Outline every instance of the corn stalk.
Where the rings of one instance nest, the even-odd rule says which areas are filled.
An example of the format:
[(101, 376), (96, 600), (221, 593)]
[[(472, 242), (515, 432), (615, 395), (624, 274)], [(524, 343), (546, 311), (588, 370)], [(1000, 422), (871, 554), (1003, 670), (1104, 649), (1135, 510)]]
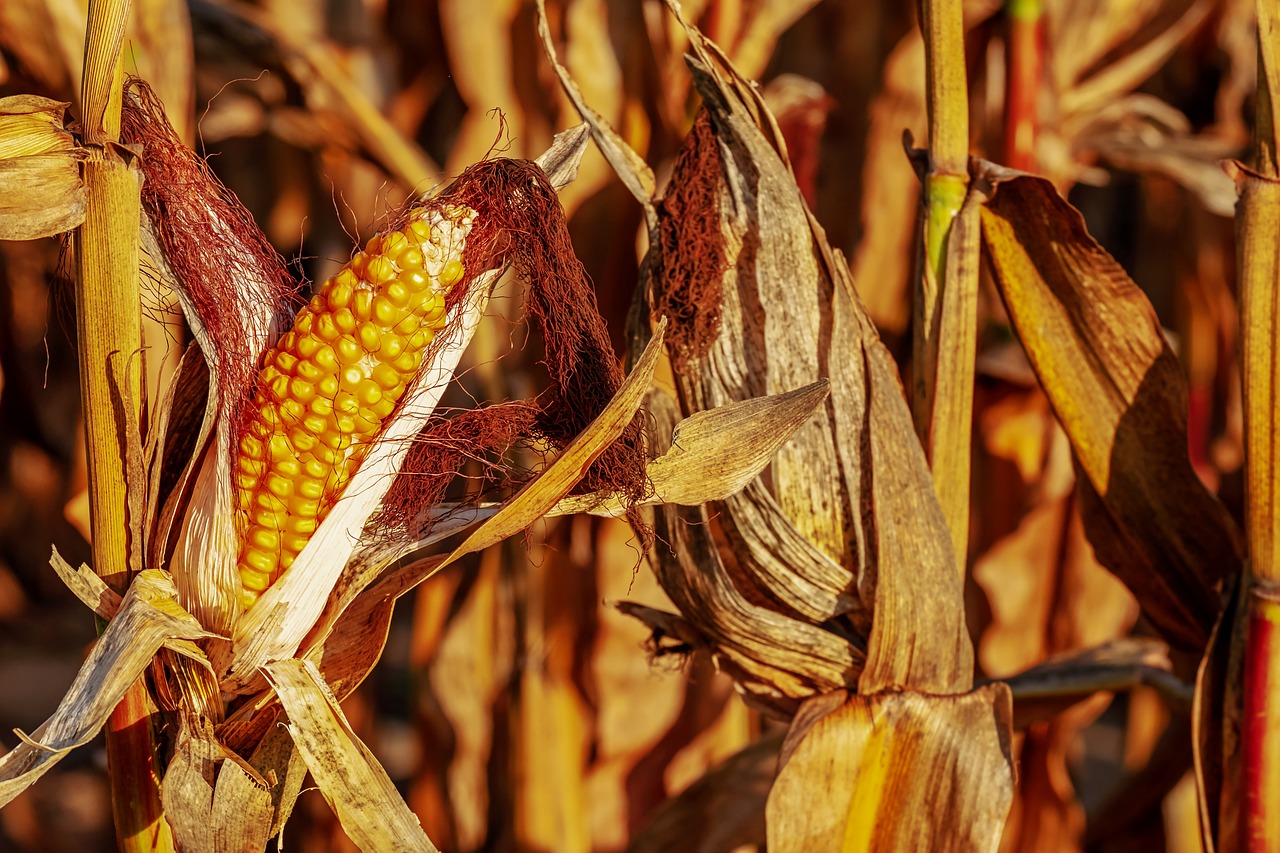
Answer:
[[(95, 570), (109, 586), (122, 593), (130, 581), (130, 551), (142, 545), (131, 541), (128, 502), (129, 456), (136, 442), (141, 395), (139, 261), (140, 178), (115, 145), (120, 131), (122, 66), (120, 56), (130, 0), (91, 0), (89, 7), (82, 91), (84, 141), (87, 155), (83, 168), (86, 197), (85, 221), (76, 234), (76, 287), (79, 357), (88, 464), (92, 548)], [(142, 679), (131, 686), (105, 728), (117, 841), (124, 851), (173, 849), (160, 804), (150, 713), (153, 707)]]
[(970, 451), (974, 362), (976, 346), (978, 228), (976, 204), (964, 210), (969, 188), (968, 161), (969, 122), (964, 46), (963, 4), (958, 0), (924, 0), (920, 16), (926, 48), (926, 85), (929, 125), (927, 169), (923, 173), (922, 219), (923, 247), (914, 299), (913, 412), (916, 427), (930, 463), (934, 482), (951, 534), (958, 570), (963, 574), (968, 542)]
[(1242, 729), (1242, 753), (1245, 842), (1250, 850), (1280, 849), (1280, 815), (1274, 807), (1280, 799), (1280, 572), (1280, 506), (1276, 492), (1276, 462), (1280, 444), (1276, 421), (1276, 378), (1280, 369), (1280, 352), (1277, 348), (1280, 271), (1280, 133), (1276, 123), (1276, 99), (1280, 92), (1280, 14), (1269, 0), (1257, 2), (1259, 56), (1255, 150), (1251, 168), (1241, 171), (1238, 244), (1240, 254), (1242, 351), (1246, 433), (1246, 535), (1249, 561), (1246, 580), (1249, 584)]
[(1042, 48), (1043, 3), (1039, 0), (1007, 0), (1005, 8), (1008, 21), (1007, 66), (1004, 137), (1004, 152), (1005, 164), (1012, 168), (1032, 172), (1036, 167), (1037, 102), (1043, 61)]

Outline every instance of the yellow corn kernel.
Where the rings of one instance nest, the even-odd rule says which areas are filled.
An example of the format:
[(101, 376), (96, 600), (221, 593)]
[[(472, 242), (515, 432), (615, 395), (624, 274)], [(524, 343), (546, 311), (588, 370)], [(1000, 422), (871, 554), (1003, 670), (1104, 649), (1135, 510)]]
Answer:
[(397, 259), (397, 264), (402, 270), (411, 271), (423, 270), (425, 263), (425, 257), (420, 249), (411, 247), (405, 249)]
[(385, 256), (379, 256), (370, 261), (367, 270), (367, 274), (370, 281), (375, 284), (380, 284), (384, 282), (395, 278), (396, 272), (395, 264), (391, 259)]
[(353, 287), (347, 281), (334, 279), (327, 289), (327, 305), (330, 311), (335, 312), (347, 307), (350, 303), (353, 295)]
[[(466, 278), (462, 257), (474, 212), (459, 206), (414, 211), (403, 229), (372, 239), (346, 266), (319, 289), (272, 351), (264, 356), (248, 421), (237, 444), (239, 456), (234, 476), (244, 535), (239, 561), (242, 605), (250, 608), (294, 560), (338, 498), (418, 371), (426, 346), (445, 321), (446, 290)], [(427, 271), (428, 259), (439, 274), (433, 277)]]
[(461, 281), (464, 273), (464, 269), (462, 263), (457, 260), (449, 260), (443, 267), (438, 278), (440, 282), (444, 287), (449, 288)]
[[(271, 578), (270, 573), (254, 568), (241, 568), (240, 575), (242, 584), (245, 588), (258, 593), (265, 591), (270, 584)], [(252, 551), (257, 565), (275, 564), (274, 558), (269, 557), (266, 552), (258, 551)]]
[(359, 322), (363, 323), (369, 320), (372, 315), (372, 302), (374, 294), (373, 291), (362, 288), (355, 293), (352, 303), (352, 310)]
[(400, 356), (405, 347), (405, 341), (403, 337), (395, 334), (383, 335), (382, 344), (376, 354), (378, 358), (385, 362), (392, 361)]
[(251, 528), (247, 538), (249, 543), (258, 549), (265, 552), (269, 552), (278, 548), (280, 541), (279, 534), (276, 530), (254, 525), (256, 526)]
[(332, 316), (336, 326), (344, 336), (351, 335), (355, 330), (358, 323), (354, 315), (350, 309), (346, 308), (342, 308), (334, 312)]

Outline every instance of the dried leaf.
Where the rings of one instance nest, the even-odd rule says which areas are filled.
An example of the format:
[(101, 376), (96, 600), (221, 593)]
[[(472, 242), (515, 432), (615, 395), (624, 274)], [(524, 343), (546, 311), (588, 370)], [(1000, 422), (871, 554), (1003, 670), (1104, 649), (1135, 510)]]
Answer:
[(1046, 181), (987, 166), (980, 176), (992, 197), (983, 211), (984, 238), (1006, 307), (1058, 417), (1071, 440), (1082, 475), (1080, 484), (1086, 527), (1100, 560), (1134, 590), (1149, 618), (1174, 645), (1202, 649), (1219, 608), (1213, 583), (1241, 565), (1235, 530), (1225, 509), (1201, 484), (1187, 457), (1185, 386), (1182, 371), (1164, 339), (1149, 303), (1121, 268), (1086, 232), (1082, 219)]
[(179, 850), (195, 852), (213, 850), (240, 853), (256, 853), (266, 847), (273, 809), (268, 783), (228, 753), (215, 737), (212, 726), (206, 718), (182, 713), (172, 759), (166, 770), (161, 789), (164, 810)]
[(591, 129), (594, 141), (627, 188), (640, 204), (650, 204), (656, 195), (656, 182), (652, 171), (640, 156), (614, 130), (607, 120), (587, 104), (580, 90), (558, 58), (546, 16), (545, 0), (538, 0), (538, 31), (545, 51), (571, 102)]
[(943, 697), (909, 693), (846, 696), (838, 694), (811, 699), (795, 718), (783, 749), (779, 773), (769, 797), (766, 814), (769, 850), (778, 853), (836, 851), (996, 850), (1011, 800), (1013, 770), (1008, 736), (1011, 712), (1008, 688), (991, 684), (967, 694)]
[(316, 784), (337, 815), (349, 837), (366, 853), (389, 850), (438, 852), (400, 796), (394, 785), (374, 756), (352, 730), (336, 699), (313, 664), (303, 660), (282, 660), (268, 663), (264, 669), (288, 716), (288, 728)]
[(193, 640), (208, 636), (196, 620), (179, 607), (173, 583), (165, 573), (149, 569), (133, 579), (115, 617), (98, 640), (55, 713), (28, 738), (0, 759), (0, 806), (9, 803), (74, 748), (88, 742), (97, 734), (128, 689), (134, 684), (166, 641), (176, 639)]
[(81, 152), (70, 133), (64, 129), (64, 115), (68, 104), (34, 96), (21, 95), (0, 98), (0, 240), (28, 240), (70, 231), (83, 221), (85, 209), (85, 191), (80, 175)]
[(1003, 679), (1012, 692), (1014, 704), (1014, 728), (1021, 729), (1060, 713), (1067, 708), (1100, 692), (1120, 692), (1142, 685), (1154, 687), (1175, 707), (1185, 712), (1191, 710), (1192, 687), (1173, 675), (1166, 645), (1158, 640), (1138, 638), (1112, 640), (1100, 646), (1054, 656), (1032, 668)]
[[(691, 506), (726, 498), (742, 490), (764, 470), (778, 450), (824, 401), (828, 393), (826, 381), (820, 381), (791, 392), (737, 402), (693, 414), (674, 428), (670, 451), (649, 463), (647, 471), (654, 494), (644, 503), (665, 503)], [(616, 517), (626, 513), (621, 496), (611, 494), (569, 496), (557, 504), (551, 513), (555, 515), (583, 512)]]

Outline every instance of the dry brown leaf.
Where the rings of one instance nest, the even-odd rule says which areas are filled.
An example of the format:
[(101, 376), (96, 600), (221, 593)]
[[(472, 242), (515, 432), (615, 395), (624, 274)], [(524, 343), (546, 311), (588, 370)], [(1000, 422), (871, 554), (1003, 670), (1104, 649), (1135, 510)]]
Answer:
[(21, 95), (0, 98), (0, 239), (28, 240), (70, 231), (84, 221), (85, 193), (80, 174), (81, 152), (70, 133), (64, 129), (64, 115), (68, 104), (34, 96)]
[(318, 787), (337, 815), (349, 837), (366, 853), (389, 850), (438, 852), (400, 796), (394, 785), (374, 756), (355, 734), (321, 675), (309, 661), (292, 659), (268, 663), (265, 668), (269, 680), (288, 716), (288, 729)]
[[(671, 438), (671, 449), (648, 465), (647, 471), (654, 494), (644, 502), (694, 505), (724, 499), (742, 490), (764, 470), (779, 449), (825, 400), (828, 392), (826, 380), (783, 394), (746, 400), (695, 413), (676, 425)], [(561, 501), (552, 511), (556, 515), (582, 512), (619, 517), (627, 512), (621, 497), (613, 494), (574, 495)]]
[(1006, 307), (1058, 417), (1071, 440), (1079, 467), (1086, 528), (1101, 561), (1134, 590), (1150, 619), (1173, 644), (1202, 649), (1219, 608), (1212, 584), (1241, 565), (1234, 527), (1225, 509), (1202, 485), (1187, 459), (1185, 380), (1146, 299), (1116, 262), (1087, 234), (1082, 219), (1046, 181), (987, 166), (978, 174), (992, 197), (983, 211), (984, 238)]
[(1012, 797), (1012, 765), (1008, 732), (1011, 719), (1010, 695), (1005, 685), (990, 685), (969, 693), (945, 697), (906, 693), (847, 696), (839, 694), (818, 697), (807, 702), (792, 724), (767, 806), (768, 848), (776, 853), (838, 851), (991, 851), (997, 847)]
[(185, 713), (180, 715), (173, 757), (167, 766), (161, 789), (164, 810), (179, 850), (194, 853), (213, 850), (235, 853), (257, 853), (265, 848), (272, 825), (273, 805), (268, 782), (229, 755), (215, 737), (212, 726), (207, 719)]
[(0, 807), (31, 786), (69, 751), (90, 741), (99, 731), (128, 689), (137, 681), (165, 642), (174, 639), (194, 640), (208, 636), (195, 619), (179, 607), (173, 583), (166, 573), (148, 569), (133, 580), (114, 618), (98, 640), (54, 714), (32, 734), (0, 760)]
[(1192, 688), (1172, 674), (1167, 646), (1163, 642), (1147, 638), (1127, 638), (1110, 641), (1099, 646), (1053, 656), (1034, 667), (1002, 679), (1011, 688), (1014, 704), (1014, 727), (1020, 730), (1033, 723), (1042, 721), (1099, 692), (1120, 692), (1142, 685), (1154, 687), (1175, 707), (1185, 712), (1191, 710)]

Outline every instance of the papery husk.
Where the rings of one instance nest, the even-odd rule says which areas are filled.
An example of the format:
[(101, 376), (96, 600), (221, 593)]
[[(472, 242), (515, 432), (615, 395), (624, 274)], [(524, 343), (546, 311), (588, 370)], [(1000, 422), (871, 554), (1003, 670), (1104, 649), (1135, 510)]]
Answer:
[(853, 853), (857, 851), (994, 851), (998, 845), (1013, 791), (1009, 736), (1011, 710), (1008, 690), (1002, 685), (990, 685), (961, 696), (933, 696), (916, 693), (820, 696), (810, 700), (797, 715), (782, 750), (780, 770), (769, 796), (766, 814), (769, 850), (781, 853)]
[(1014, 325), (1075, 452), (1086, 530), (1100, 560), (1135, 592), (1148, 618), (1173, 645), (1202, 650), (1220, 607), (1214, 584), (1241, 564), (1238, 536), (1226, 510), (1198, 479), (1187, 457), (1185, 380), (1146, 298), (1117, 263), (1087, 234), (1082, 219), (1045, 180), (986, 165), (978, 174), (990, 199), (982, 211), (984, 239), (999, 288)]
[(138, 80), (129, 87), (124, 102), (122, 139), (141, 146), (146, 218), (143, 242), (151, 261), (174, 286), (188, 324), (209, 368), (208, 398), (195, 452), (164, 512), (182, 523), (165, 532), (176, 540), (157, 543), (151, 551), (167, 557), (184, 606), (211, 630), (229, 637), (239, 613), (238, 534), (236, 530), (232, 484), (232, 448), (241, 412), (249, 398), (259, 356), (278, 336), (281, 317), (296, 288), (281, 259), (254, 224), (252, 216), (175, 133), (154, 93)]
[(288, 729), (321, 793), (333, 808), (349, 837), (364, 851), (395, 850), (437, 853), (437, 849), (422, 829), (418, 819), (403, 802), (394, 785), (372, 753), (355, 734), (324, 679), (310, 662), (302, 660), (278, 660), (266, 665), (268, 677), (288, 716)]
[(0, 807), (11, 801), (72, 750), (95, 737), (127, 691), (141, 677), (160, 648), (173, 640), (192, 641), (210, 636), (191, 615), (180, 609), (174, 584), (166, 573), (149, 569), (134, 578), (102, 636), (98, 639), (55, 713), (30, 736), (21, 735), (23, 742), (0, 759)]
[[(719, 336), (696, 366), (676, 377), (683, 407), (690, 412), (783, 389), (828, 373), (832, 396), (818, 416), (800, 430), (772, 467), (777, 505), (752, 500), (747, 522), (732, 525), (741, 537), (757, 540), (735, 554), (734, 580), (708, 581), (689, 560), (712, 553), (707, 526), (676, 523), (668, 507), (682, 561), (657, 551), (658, 570), (672, 599), (695, 609), (694, 628), (705, 626), (713, 648), (726, 641), (740, 653), (758, 642), (792, 666), (809, 657), (817, 668), (798, 681), (774, 673), (787, 686), (765, 694), (791, 711), (802, 696), (853, 686), (861, 671), (861, 650), (832, 634), (833, 644), (782, 613), (771, 613), (740, 596), (734, 583), (758, 585), (765, 596), (785, 601), (797, 582), (828, 590), (826, 616), (849, 611), (856, 629), (867, 632), (871, 607), (882, 605), (901, 615), (884, 619), (868, 650), (877, 662), (866, 688), (913, 685), (942, 692), (967, 683), (971, 668), (950, 544), (921, 531), (946, 532), (892, 362), (857, 304), (843, 259), (833, 252), (805, 207), (778, 147), (780, 137), (755, 89), (733, 71), (697, 31), (689, 27), (695, 83), (705, 100), (718, 150), (718, 169), (682, 177), (717, 184), (726, 264)], [(827, 555), (827, 561), (791, 562), (790, 584), (767, 567), (753, 565), (749, 554), (771, 551), (760, 533), (786, 525)], [(588, 112), (584, 117), (623, 181), (644, 201), (649, 179), (626, 144)], [(646, 266), (657, 288), (668, 260), (652, 248), (662, 243), (653, 234)], [(734, 516), (745, 495), (711, 507), (715, 514)], [(760, 307), (748, 310), (737, 301), (737, 293), (749, 288)], [(832, 586), (831, 560), (848, 575)], [(913, 520), (910, 527), (888, 523), (889, 518)], [(641, 327), (633, 326), (633, 340), (645, 340)], [(655, 225), (663, 211), (648, 213)], [(762, 526), (759, 512), (774, 519)], [(864, 470), (869, 456), (875, 473)]]
[(234, 851), (238, 853), (255, 853), (265, 849), (273, 823), (273, 805), (269, 782), (236, 757), (228, 753), (215, 736), (209, 719), (190, 713), (180, 713), (172, 756), (167, 766), (162, 786), (162, 802), (179, 851)]
[(35, 96), (19, 95), (0, 98), (0, 240), (29, 240), (70, 231), (83, 221), (85, 213), (85, 190), (80, 174), (80, 163), (85, 157), (64, 125), (64, 115), (69, 104)]

